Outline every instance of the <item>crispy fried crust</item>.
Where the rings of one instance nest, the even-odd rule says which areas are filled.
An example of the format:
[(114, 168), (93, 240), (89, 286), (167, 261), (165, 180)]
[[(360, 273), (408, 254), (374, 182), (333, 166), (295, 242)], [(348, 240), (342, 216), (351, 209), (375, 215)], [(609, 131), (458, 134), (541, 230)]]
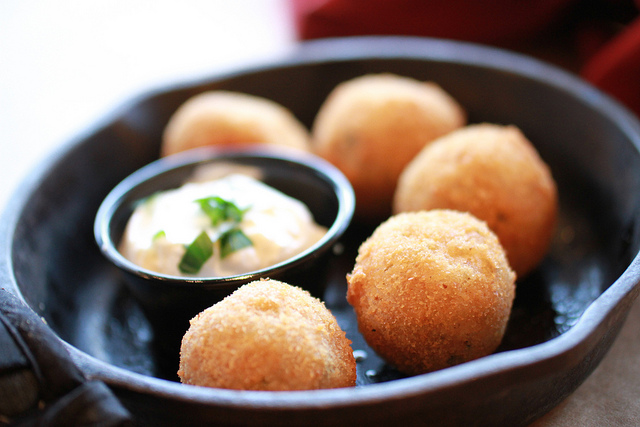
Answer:
[(352, 272), (348, 276), (348, 300), (355, 310), (360, 331), (370, 346), (382, 357), (399, 370), (408, 374), (418, 374), (440, 369), (490, 354), (498, 347), (505, 331), (515, 294), (515, 274), (510, 268), (497, 238), (484, 223), (469, 214), (447, 210), (433, 210), (395, 215), (380, 225), (361, 246)]
[(547, 252), (555, 229), (557, 213), (557, 188), (550, 171), (527, 138), (514, 126), (502, 126), (490, 124), (477, 124), (460, 129), (435, 141), (418, 154), (406, 168), (400, 177), (394, 201), (394, 213), (442, 208), (469, 212), (486, 222), (498, 236), (507, 253), (510, 264), (519, 277), (523, 277), (538, 265)]
[(321, 301), (311, 296), (307, 291), (275, 280), (263, 280), (244, 285), (227, 298), (204, 311), (191, 320), (191, 326), (182, 340), (179, 375), (182, 383), (221, 388), (251, 390), (299, 390), (346, 387), (355, 386), (356, 376), (356, 364), (350, 344), (334, 317)]
[(310, 152), (310, 137), (308, 131), (289, 110), (277, 103), (267, 99), (247, 94), (224, 91), (208, 91), (192, 97), (179, 107), (169, 120), (163, 135), (161, 154), (165, 156), (193, 148), (211, 145), (262, 143), (281, 145)]
[(386, 216), (391, 212), (391, 202), (398, 176), (406, 165), (422, 148), (433, 140), (465, 124), (466, 115), (461, 106), (438, 85), (392, 74), (376, 74), (362, 76), (339, 84), (329, 95), (319, 110), (312, 128), (312, 149), (319, 155), (337, 166), (351, 182), (356, 194), (358, 216), (366, 218)]

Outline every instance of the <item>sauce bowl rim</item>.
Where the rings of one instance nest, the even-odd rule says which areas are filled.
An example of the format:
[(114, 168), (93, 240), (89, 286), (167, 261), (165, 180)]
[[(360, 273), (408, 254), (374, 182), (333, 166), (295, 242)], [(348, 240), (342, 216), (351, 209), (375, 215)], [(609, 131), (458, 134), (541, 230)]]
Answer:
[[(94, 238), (103, 255), (114, 265), (126, 272), (145, 279), (161, 282), (168, 286), (183, 286), (212, 287), (223, 284), (227, 285), (267, 276), (301, 265), (334, 245), (350, 225), (355, 209), (355, 196), (351, 184), (341, 171), (325, 160), (311, 153), (284, 147), (253, 144), (236, 144), (232, 145), (200, 147), (155, 160), (130, 174), (118, 183), (108, 194), (99, 206), (94, 223)], [(305, 250), (294, 256), (265, 268), (235, 275), (214, 277), (204, 276), (177, 276), (160, 273), (141, 267), (127, 259), (121, 254), (112, 238), (112, 222), (114, 215), (126, 201), (127, 196), (137, 188), (151, 180), (180, 168), (207, 164), (222, 161), (232, 162), (237, 159), (253, 159), (263, 159), (268, 162), (280, 162), (296, 164), (310, 171), (313, 175), (330, 184), (337, 201), (337, 215), (321, 239)]]

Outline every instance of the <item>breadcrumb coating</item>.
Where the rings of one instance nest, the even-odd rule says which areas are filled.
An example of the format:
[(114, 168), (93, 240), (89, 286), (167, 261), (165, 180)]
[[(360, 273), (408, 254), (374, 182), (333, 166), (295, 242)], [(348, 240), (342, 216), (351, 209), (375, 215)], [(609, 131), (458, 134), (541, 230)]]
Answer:
[(244, 285), (222, 301), (207, 309), (192, 319), (190, 327), (183, 338), (181, 347), (179, 376), (182, 382), (187, 384), (230, 389), (284, 391), (348, 387), (355, 386), (356, 376), (356, 364), (350, 344), (335, 318), (320, 300), (311, 296), (307, 291), (275, 280), (261, 280)]
[(160, 155), (165, 156), (197, 147), (226, 144), (242, 144), (261, 143), (285, 146), (310, 152), (310, 137), (309, 132), (288, 109), (273, 101), (248, 94), (225, 91), (207, 91), (192, 97), (179, 107), (171, 117), (164, 131)]
[(497, 235), (506, 251), (511, 266), (520, 277), (524, 277), (540, 263), (548, 251), (556, 225), (558, 205), (556, 184), (549, 169), (530, 142), (516, 126), (503, 126), (485, 123), (465, 127), (440, 138), (424, 149), (413, 159), (400, 176), (394, 200), (394, 213), (435, 209), (450, 209), (468, 212), (486, 222)]
[(370, 346), (389, 363), (402, 372), (413, 375), (441, 369), (490, 354), (498, 347), (505, 332), (515, 294), (515, 274), (510, 268), (498, 239), (483, 222), (469, 214), (450, 210), (434, 210), (397, 214), (381, 224), (360, 247), (353, 270), (348, 276), (348, 302), (354, 307), (360, 331)]
[(435, 83), (416, 80), (412, 78), (385, 73), (365, 75), (344, 82), (335, 87), (320, 108), (312, 127), (312, 150), (337, 166), (352, 183), (356, 195), (358, 216), (365, 219), (387, 217), (391, 211), (391, 202), (398, 177), (408, 162), (426, 145), (435, 139), (466, 124), (466, 114), (456, 100)]

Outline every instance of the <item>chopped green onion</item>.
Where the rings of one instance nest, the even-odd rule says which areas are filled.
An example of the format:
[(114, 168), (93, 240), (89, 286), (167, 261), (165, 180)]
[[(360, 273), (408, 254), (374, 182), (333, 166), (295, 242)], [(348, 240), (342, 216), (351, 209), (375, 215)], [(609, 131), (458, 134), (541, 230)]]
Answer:
[[(209, 218), (213, 226), (216, 226), (222, 222), (231, 222), (232, 228), (221, 234), (219, 238), (220, 244), (220, 255), (221, 259), (240, 249), (252, 245), (251, 240), (237, 226), (242, 220), (244, 214), (249, 208), (242, 210), (234, 203), (217, 196), (204, 198), (195, 200), (200, 206), (202, 210)], [(181, 272), (193, 274), (198, 273), (204, 264), (213, 254), (213, 243), (206, 232), (204, 230), (190, 245), (186, 246), (186, 250), (178, 266)], [(165, 233), (161, 231), (157, 235)]]
[(243, 216), (246, 211), (241, 209), (234, 203), (217, 196), (213, 196), (196, 200), (197, 203), (199, 203), (201, 208), (210, 219), (211, 219), (212, 225), (216, 226), (223, 221), (232, 221), (237, 223), (241, 222)]
[(178, 266), (181, 272), (192, 274), (198, 273), (204, 264), (213, 254), (213, 243), (206, 232), (204, 230), (193, 242), (186, 247), (186, 250)]
[(158, 239), (166, 237), (166, 234), (164, 230), (159, 230), (152, 238), (152, 240), (155, 241)]
[(252, 244), (251, 240), (247, 237), (245, 233), (238, 228), (233, 228), (223, 233), (220, 237), (220, 255), (221, 259), (222, 259), (234, 252), (248, 246), (251, 246)]

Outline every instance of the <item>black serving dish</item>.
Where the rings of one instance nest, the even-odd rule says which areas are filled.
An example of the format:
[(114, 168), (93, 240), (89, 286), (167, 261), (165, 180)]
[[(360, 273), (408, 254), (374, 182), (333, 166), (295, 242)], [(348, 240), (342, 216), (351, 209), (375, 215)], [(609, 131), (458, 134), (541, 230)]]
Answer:
[[(640, 124), (630, 113), (608, 97), (572, 75), (527, 57), (481, 46), (440, 40), (390, 37), (324, 40), (302, 44), (295, 52), (272, 63), (159, 90), (128, 102), (53, 156), (22, 185), (11, 200), (0, 224), (0, 279), (4, 288), (19, 296), (43, 318), (67, 347), (75, 363), (89, 378), (103, 380), (141, 425), (348, 425), (526, 425), (543, 415), (574, 391), (599, 363), (616, 337), (640, 288), (638, 252), (640, 245)], [(162, 129), (175, 109), (190, 96), (205, 90), (235, 90), (269, 98), (292, 110), (305, 124), (310, 125), (322, 101), (336, 84), (352, 77), (373, 72), (389, 72), (437, 82), (467, 109), (470, 121), (518, 125), (551, 167), (560, 192), (560, 219), (557, 234), (548, 256), (537, 270), (519, 282), (514, 308), (503, 344), (495, 354), (438, 372), (406, 378), (389, 368), (366, 346), (357, 330), (354, 314), (345, 300), (345, 273), (351, 269), (357, 246), (372, 229), (354, 223), (332, 253), (324, 299), (353, 343), (354, 350), (363, 350), (368, 356), (358, 364), (358, 387), (348, 389), (274, 393), (221, 390), (180, 385), (172, 369), (162, 370), (151, 346), (155, 332), (123, 284), (115, 268), (102, 256), (93, 240), (93, 219), (103, 198), (121, 179), (158, 157)]]

